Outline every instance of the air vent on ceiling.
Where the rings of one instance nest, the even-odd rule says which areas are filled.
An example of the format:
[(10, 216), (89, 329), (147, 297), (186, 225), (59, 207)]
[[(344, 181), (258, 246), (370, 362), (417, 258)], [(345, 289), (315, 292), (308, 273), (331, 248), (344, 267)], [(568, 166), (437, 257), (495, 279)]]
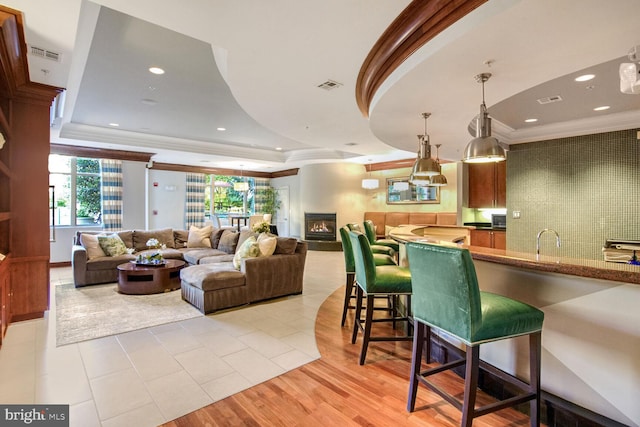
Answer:
[(35, 56), (51, 60), (58, 62), (60, 62), (60, 54), (56, 52), (50, 51), (46, 49), (38, 47), (31, 45), (30, 47), (32, 56)]
[(343, 85), (342, 84), (338, 82), (332, 80), (328, 80), (323, 83), (317, 86), (318, 87), (320, 88), (328, 91), (339, 87)]
[(538, 99), (537, 102), (542, 105), (557, 102), (562, 101), (562, 99), (560, 95), (556, 95), (554, 96), (546, 97)]

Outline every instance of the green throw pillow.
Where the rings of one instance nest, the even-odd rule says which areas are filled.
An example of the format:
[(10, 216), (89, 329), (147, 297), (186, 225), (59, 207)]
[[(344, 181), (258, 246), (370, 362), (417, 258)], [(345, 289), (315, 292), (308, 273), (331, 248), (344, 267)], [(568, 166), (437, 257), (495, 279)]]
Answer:
[(115, 233), (109, 236), (98, 236), (98, 241), (100, 246), (106, 255), (111, 257), (126, 254), (127, 250), (123, 240)]
[(244, 258), (258, 257), (260, 254), (260, 250), (256, 238), (252, 236), (247, 238), (238, 249), (233, 259), (233, 264), (236, 269), (240, 271), (241, 264), (241, 260)]

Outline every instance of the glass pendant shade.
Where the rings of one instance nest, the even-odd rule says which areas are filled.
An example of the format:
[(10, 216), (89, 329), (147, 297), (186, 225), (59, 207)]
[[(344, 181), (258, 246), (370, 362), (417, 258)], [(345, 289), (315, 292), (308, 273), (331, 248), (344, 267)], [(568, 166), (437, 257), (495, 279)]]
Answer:
[(488, 80), (491, 75), (489, 72), (476, 76), (477, 81), (483, 83), (483, 98), (479, 114), (476, 120), (476, 137), (469, 142), (465, 148), (462, 161), (468, 163), (477, 163), (498, 162), (506, 160), (506, 155), (505, 151), (496, 138), (491, 136), (491, 120), (488, 115), (484, 99), (484, 82)]
[(235, 182), (234, 185), (234, 190), (240, 192), (248, 191), (249, 187), (248, 183), (246, 182)]
[(377, 179), (373, 179), (369, 178), (367, 179), (363, 179), (362, 182), (362, 188), (367, 189), (375, 189), (379, 188), (379, 180)]

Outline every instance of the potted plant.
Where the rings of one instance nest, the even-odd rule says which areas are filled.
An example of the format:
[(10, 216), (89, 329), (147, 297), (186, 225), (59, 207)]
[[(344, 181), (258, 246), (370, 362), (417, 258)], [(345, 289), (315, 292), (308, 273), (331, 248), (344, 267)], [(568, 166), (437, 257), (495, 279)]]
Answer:
[(271, 214), (274, 218), (277, 211), (281, 205), (281, 201), (279, 200), (278, 193), (274, 188), (270, 187), (265, 188), (260, 190), (262, 198), (262, 210), (264, 213)]

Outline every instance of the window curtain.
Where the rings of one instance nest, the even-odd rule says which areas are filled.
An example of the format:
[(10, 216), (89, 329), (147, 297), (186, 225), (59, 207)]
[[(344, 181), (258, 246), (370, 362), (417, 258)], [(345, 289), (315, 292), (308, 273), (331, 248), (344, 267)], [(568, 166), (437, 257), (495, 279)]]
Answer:
[(204, 225), (205, 215), (205, 208), (204, 201), (205, 197), (206, 179), (205, 174), (199, 173), (187, 173), (186, 178), (186, 192), (185, 215), (185, 228), (188, 229), (192, 226), (201, 227)]
[(101, 159), (101, 193), (102, 215), (102, 226), (105, 231), (112, 231), (121, 230), (122, 226), (122, 189), (123, 185), (122, 172), (122, 160)]
[(265, 202), (264, 190), (270, 186), (270, 180), (267, 178), (254, 178), (254, 212), (257, 214), (264, 213), (263, 208), (264, 210), (264, 200)]

